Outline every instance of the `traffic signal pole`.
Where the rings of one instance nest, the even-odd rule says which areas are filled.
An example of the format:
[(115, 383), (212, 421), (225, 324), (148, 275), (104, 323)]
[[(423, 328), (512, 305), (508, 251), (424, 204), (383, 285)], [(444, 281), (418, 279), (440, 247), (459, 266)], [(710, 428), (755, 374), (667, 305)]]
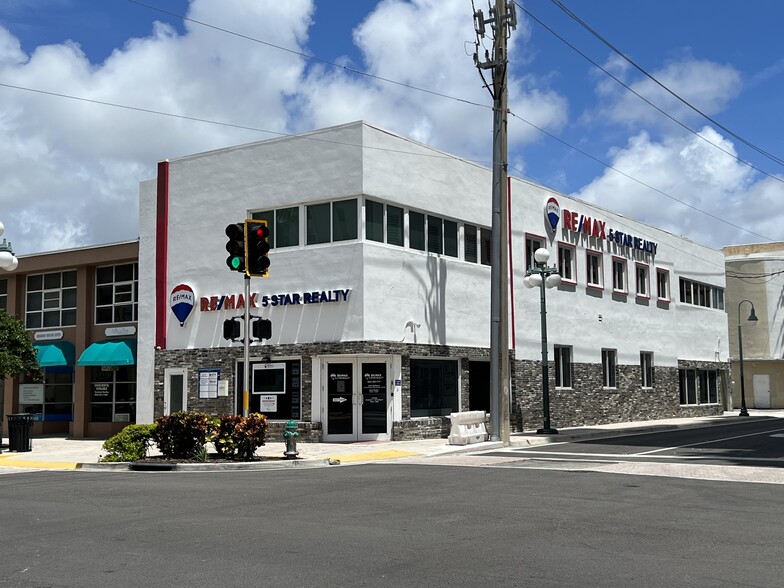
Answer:
[(249, 359), (250, 353), (249, 351), (251, 335), (250, 330), (250, 285), (251, 279), (249, 275), (244, 275), (244, 295), (245, 299), (244, 312), (244, 331), (243, 335), (244, 349), (243, 386), (243, 400), (242, 413), (245, 418), (249, 413), (249, 400), (250, 396), (249, 389), (250, 376), (249, 373), (250, 363)]

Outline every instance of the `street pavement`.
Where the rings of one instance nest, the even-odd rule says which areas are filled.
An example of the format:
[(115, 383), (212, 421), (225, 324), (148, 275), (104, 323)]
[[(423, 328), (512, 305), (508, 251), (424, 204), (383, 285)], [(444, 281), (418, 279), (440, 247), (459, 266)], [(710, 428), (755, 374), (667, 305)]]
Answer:
[[(284, 459), (285, 442), (270, 440), (255, 453), (266, 460), (254, 462), (187, 464), (176, 469), (252, 469), (268, 467), (315, 466), (397, 460), (416, 458), (449, 458), (457, 466), (463, 458), (466, 465), (471, 465), (470, 456), (504, 447), (503, 443), (490, 441), (462, 446), (449, 444), (446, 439), (428, 439), (423, 440), (340, 443), (297, 443), (298, 457), (292, 460)], [(0, 474), (32, 470), (115, 469), (128, 469), (128, 464), (100, 464), (100, 457), (105, 453), (102, 449), (103, 439), (75, 439), (51, 436), (33, 438), (31, 452), (8, 452), (8, 438), (3, 440), (0, 456)], [(664, 430), (738, 422), (737, 410), (720, 416), (644, 421), (559, 429), (559, 435), (539, 435), (532, 431), (511, 434), (510, 447), (528, 447), (547, 444)], [(749, 418), (784, 418), (784, 410), (752, 410)], [(150, 455), (156, 455), (157, 451), (153, 449)]]

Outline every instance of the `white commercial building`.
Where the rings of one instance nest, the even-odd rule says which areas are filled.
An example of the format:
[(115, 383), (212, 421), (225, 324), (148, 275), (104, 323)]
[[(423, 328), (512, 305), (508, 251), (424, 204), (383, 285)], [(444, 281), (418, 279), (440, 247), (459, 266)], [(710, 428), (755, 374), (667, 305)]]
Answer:
[[(140, 184), (140, 221), (137, 421), (144, 422), (180, 409), (241, 414), (243, 345), (222, 339), (224, 320), (244, 313), (244, 276), (227, 268), (224, 227), (250, 217), (268, 220), (271, 230), (270, 277), (250, 279), (250, 313), (272, 320), (272, 339), (251, 345), (250, 408), (281, 424), (292, 419), (314, 440), (396, 439), (447, 434), (450, 412), (489, 408), (491, 171), (483, 167), (359, 121), (306, 134), (198, 154), (160, 163), (157, 178)], [(720, 413), (728, 354), (723, 253), (528, 182), (511, 179), (510, 333), (512, 429), (536, 429), (542, 420), (540, 293), (521, 286), (535, 249), (545, 246), (562, 273), (562, 284), (547, 293), (547, 313), (551, 416), (553, 427)]]

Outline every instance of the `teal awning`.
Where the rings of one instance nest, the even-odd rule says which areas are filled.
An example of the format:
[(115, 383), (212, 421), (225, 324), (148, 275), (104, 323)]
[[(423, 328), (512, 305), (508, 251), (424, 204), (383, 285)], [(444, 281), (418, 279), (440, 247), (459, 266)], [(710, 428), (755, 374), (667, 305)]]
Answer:
[(75, 349), (72, 343), (65, 341), (54, 341), (52, 342), (46, 342), (36, 343), (32, 346), (36, 349), (38, 361), (41, 367), (70, 366), (74, 366), (75, 354)]
[(118, 339), (116, 340), (105, 340), (91, 344), (81, 355), (78, 360), (77, 365), (82, 366), (112, 366), (135, 365), (136, 361), (136, 353), (137, 343), (136, 339)]

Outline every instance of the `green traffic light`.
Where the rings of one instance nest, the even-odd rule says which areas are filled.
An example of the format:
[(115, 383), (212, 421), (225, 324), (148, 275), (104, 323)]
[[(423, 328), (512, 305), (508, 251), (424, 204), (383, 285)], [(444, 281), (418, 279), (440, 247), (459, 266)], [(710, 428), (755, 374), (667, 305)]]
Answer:
[(243, 261), (241, 257), (235, 256), (233, 257), (232, 257), (230, 262), (231, 266), (234, 270), (238, 270), (241, 268), (242, 264)]

